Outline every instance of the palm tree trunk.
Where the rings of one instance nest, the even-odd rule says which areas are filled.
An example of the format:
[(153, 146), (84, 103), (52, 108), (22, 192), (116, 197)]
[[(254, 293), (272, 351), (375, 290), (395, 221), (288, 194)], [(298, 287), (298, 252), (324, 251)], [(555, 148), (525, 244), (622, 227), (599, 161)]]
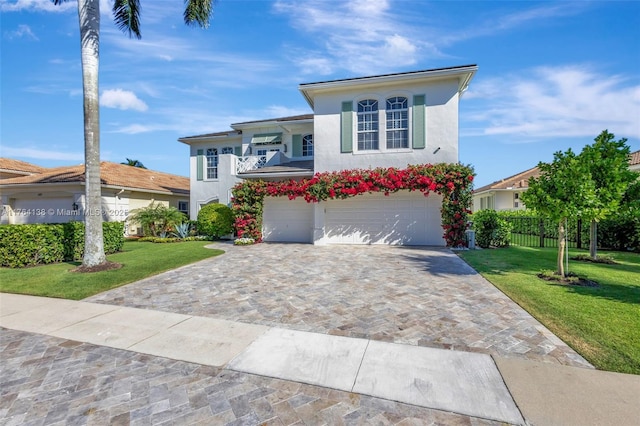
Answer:
[(78, 7), (81, 41), (81, 53), (83, 84), (84, 110), (85, 166), (85, 245), (83, 261), (83, 267), (97, 266), (106, 262), (103, 239), (101, 193), (100, 166), (99, 94), (98, 75), (99, 56), (100, 0), (78, 0)]
[(565, 277), (564, 264), (565, 240), (565, 220), (564, 218), (560, 220), (558, 230), (558, 246), (557, 269), (557, 274), (563, 278)]

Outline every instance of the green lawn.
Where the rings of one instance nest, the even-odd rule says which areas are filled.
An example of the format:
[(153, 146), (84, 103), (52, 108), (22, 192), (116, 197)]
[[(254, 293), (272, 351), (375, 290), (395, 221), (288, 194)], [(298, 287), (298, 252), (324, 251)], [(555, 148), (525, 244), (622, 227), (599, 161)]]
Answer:
[[(631, 253), (607, 252), (620, 264), (612, 265), (570, 261), (569, 270), (599, 283), (601, 287), (564, 286), (541, 280), (535, 275), (544, 269), (552, 271), (555, 267), (557, 249), (513, 246), (505, 249), (475, 250), (460, 252), (460, 256), (491, 282), (599, 369), (628, 373), (640, 374), (640, 255)], [(587, 251), (570, 249), (570, 257)]]
[(79, 273), (69, 272), (81, 262), (67, 262), (20, 269), (0, 268), (0, 292), (7, 292), (77, 300), (157, 274), (177, 267), (222, 254), (222, 250), (203, 248), (208, 242), (199, 241), (157, 244), (142, 242), (126, 241), (122, 252), (107, 256), (109, 261), (123, 264), (121, 269), (92, 273)]

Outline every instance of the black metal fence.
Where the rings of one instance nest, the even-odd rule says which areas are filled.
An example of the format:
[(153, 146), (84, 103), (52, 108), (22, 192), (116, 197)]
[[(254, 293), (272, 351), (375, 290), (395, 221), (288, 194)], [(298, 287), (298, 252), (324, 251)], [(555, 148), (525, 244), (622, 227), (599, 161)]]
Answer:
[[(536, 217), (502, 217), (511, 224), (512, 228), (511, 233), (511, 244), (515, 245), (533, 247), (558, 247), (558, 224), (549, 220), (543, 219)], [(571, 248), (588, 248), (588, 238), (585, 242), (585, 235), (583, 234), (582, 221), (579, 219), (569, 219), (567, 223), (565, 231), (567, 236), (567, 246)]]

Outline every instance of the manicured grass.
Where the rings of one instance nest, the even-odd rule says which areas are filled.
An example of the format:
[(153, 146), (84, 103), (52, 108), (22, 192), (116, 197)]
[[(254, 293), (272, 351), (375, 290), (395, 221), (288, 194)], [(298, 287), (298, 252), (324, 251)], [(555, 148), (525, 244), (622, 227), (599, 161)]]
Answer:
[[(556, 248), (534, 248), (513, 246), (505, 249), (475, 250), (460, 252), (460, 256), (491, 282), (599, 369), (627, 373), (640, 374), (640, 255), (631, 253), (606, 252), (620, 264), (612, 265), (575, 261), (568, 262), (570, 271), (599, 283), (599, 287), (566, 286), (543, 281), (535, 275), (542, 270), (555, 270)], [(587, 253), (583, 250), (570, 249), (570, 256)]]
[(5, 292), (79, 300), (101, 292), (133, 282), (177, 267), (222, 254), (222, 250), (203, 248), (208, 242), (199, 241), (158, 244), (144, 242), (126, 241), (122, 252), (108, 256), (108, 260), (123, 264), (121, 269), (92, 273), (79, 273), (69, 272), (81, 262), (70, 262), (18, 269), (0, 268), (0, 291)]

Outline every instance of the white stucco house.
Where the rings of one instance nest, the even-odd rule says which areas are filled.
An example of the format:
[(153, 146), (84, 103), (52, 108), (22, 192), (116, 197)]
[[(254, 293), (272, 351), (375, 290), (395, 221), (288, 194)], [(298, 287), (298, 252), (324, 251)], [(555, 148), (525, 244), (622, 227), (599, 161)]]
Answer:
[[(319, 172), (386, 167), (406, 168), (409, 164), (458, 163), (458, 102), (477, 70), (476, 65), (454, 67), (302, 84), (298, 88), (312, 109), (312, 114), (231, 124), (232, 130), (180, 138), (179, 141), (190, 146), (190, 192), (191, 218), (195, 219), (202, 205), (214, 202), (228, 204), (231, 199), (231, 188), (243, 179), (283, 180), (310, 177)], [(262, 222), (264, 241), (282, 241), (321, 244), (374, 244), (443, 245), (440, 210), (442, 198), (435, 194), (425, 197), (419, 192), (400, 191), (389, 196), (377, 193), (363, 195), (343, 200), (330, 200), (318, 203), (307, 203), (302, 199), (290, 200), (286, 197), (266, 197)]]
[[(521, 200), (521, 194), (528, 189), (528, 182), (531, 177), (540, 177), (540, 171), (537, 166), (530, 169), (494, 182), (474, 190), (472, 211), (477, 211), (486, 209), (490, 209), (498, 211), (503, 210), (523, 210), (527, 208)], [(630, 154), (629, 165), (630, 170), (640, 172), (640, 151), (635, 151)]]

